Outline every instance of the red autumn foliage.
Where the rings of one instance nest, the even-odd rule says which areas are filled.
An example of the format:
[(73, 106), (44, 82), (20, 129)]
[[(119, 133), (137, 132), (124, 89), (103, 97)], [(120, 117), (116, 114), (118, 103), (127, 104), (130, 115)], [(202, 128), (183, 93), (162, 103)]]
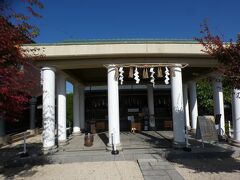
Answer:
[[(3, 117), (8, 120), (13, 120), (18, 118), (26, 107), (28, 105), (29, 99), (32, 93), (36, 88), (38, 84), (38, 77), (36, 77), (36, 69), (33, 64), (33, 62), (37, 57), (32, 57), (26, 56), (28, 51), (36, 51), (36, 49), (23, 51), (21, 47), (22, 44), (33, 43), (32, 38), (36, 35), (35, 31), (35, 27), (27, 23), (28, 17), (25, 15), (16, 13), (11, 10), (3, 0), (0, 6), (0, 10), (1, 14), (0, 19), (0, 80), (0, 117)], [(22, 2), (27, 2), (30, 6), (35, 5), (39, 2), (36, 0), (22, 0)], [(16, 24), (12, 25), (11, 21), (14, 17)], [(33, 16), (37, 16), (34, 13)]]
[(210, 31), (207, 23), (202, 24), (202, 29), (201, 34), (202, 32), (203, 36), (202, 38), (197, 38), (198, 41), (203, 45), (204, 49), (203, 51), (217, 59), (218, 59), (219, 64), (219, 68), (218, 66), (217, 69), (224, 77), (227, 83), (230, 87), (240, 89), (240, 36), (237, 37), (237, 41), (235, 42), (234, 43), (231, 39), (230, 41), (225, 43), (220, 36), (216, 35), (216, 36), (212, 35)]

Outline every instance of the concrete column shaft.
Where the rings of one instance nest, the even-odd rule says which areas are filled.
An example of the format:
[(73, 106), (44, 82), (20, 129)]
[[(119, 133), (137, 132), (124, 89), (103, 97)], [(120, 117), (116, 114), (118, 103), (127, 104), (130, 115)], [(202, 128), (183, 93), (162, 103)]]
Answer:
[(221, 77), (215, 76), (216, 77), (212, 78), (213, 88), (213, 92), (214, 108), (214, 115), (219, 114), (221, 114), (220, 125), (221, 131), (219, 131), (221, 135), (225, 134), (225, 125), (224, 108), (224, 103), (223, 94), (222, 81)]
[(196, 130), (197, 124), (198, 111), (197, 96), (196, 87), (196, 83), (195, 81), (191, 81), (188, 85), (189, 85), (189, 89), (190, 105), (190, 111), (191, 115), (190, 113), (191, 119), (191, 126), (193, 130)]
[(174, 137), (174, 141), (175, 145), (183, 146), (181, 145), (185, 144), (185, 142), (184, 119), (184, 111), (183, 100), (182, 81), (182, 76), (181, 67), (172, 67), (172, 71), (174, 72), (175, 76), (171, 76), (171, 82), (172, 88), (171, 86), (172, 105), (173, 124)]
[(51, 67), (46, 67), (42, 68), (43, 91), (43, 147), (44, 149), (48, 149), (54, 147), (55, 145), (55, 69)]
[(36, 127), (36, 110), (37, 98), (36, 97), (32, 97), (30, 101), (30, 129), (35, 129)]
[(190, 125), (189, 110), (188, 94), (188, 86), (185, 84), (183, 87), (183, 91), (184, 103), (185, 117), (185, 123), (188, 129), (191, 129)]
[(80, 92), (80, 88), (78, 83), (75, 83), (73, 89), (73, 134), (79, 134), (81, 133), (80, 126), (80, 121), (79, 117), (80, 119), (79, 107), (80, 103), (79, 105), (80, 95), (79, 97)]
[(80, 104), (79, 108), (81, 109), (79, 109), (80, 115), (80, 127), (81, 129), (85, 129), (85, 96), (84, 87), (82, 84), (80, 87), (79, 96), (80, 100)]
[(6, 143), (5, 140), (5, 121), (3, 117), (1, 115), (0, 117), (0, 145), (2, 145)]
[(155, 126), (155, 122), (154, 113), (155, 115), (154, 110), (154, 98), (153, 87), (152, 85), (148, 85), (147, 87), (148, 101), (149, 116), (150, 118), (150, 127), (154, 128)]
[(0, 137), (6, 136), (5, 135), (5, 122), (4, 118), (0, 116)]
[(115, 65), (109, 65), (108, 68), (108, 115), (109, 133), (109, 145), (112, 145), (112, 134), (113, 136), (113, 142), (116, 146), (120, 144), (120, 138), (119, 119), (119, 98), (118, 83), (118, 79), (115, 77), (116, 67)]
[(234, 109), (233, 112), (234, 113), (233, 116), (233, 122), (234, 138), (236, 140), (239, 142), (240, 142), (240, 89), (234, 89), (233, 94), (233, 103), (232, 108)]
[(57, 99), (58, 105), (57, 103), (58, 113), (58, 139), (59, 143), (67, 141), (66, 140), (66, 81), (64, 76), (60, 74), (58, 74), (57, 79)]

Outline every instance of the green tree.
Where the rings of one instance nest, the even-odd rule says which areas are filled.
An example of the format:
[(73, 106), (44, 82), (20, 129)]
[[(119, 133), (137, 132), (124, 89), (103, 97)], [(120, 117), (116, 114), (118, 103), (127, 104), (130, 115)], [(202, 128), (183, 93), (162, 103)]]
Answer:
[[(198, 104), (199, 114), (203, 115), (210, 114), (214, 114), (213, 101), (213, 89), (211, 79), (210, 79), (206, 78), (208, 79), (203, 79), (198, 81), (197, 84), (197, 90)], [(231, 104), (231, 89), (230, 85), (229, 87), (227, 82), (224, 78), (223, 83), (223, 88), (224, 104), (227, 105)]]
[(73, 93), (68, 93), (67, 96), (67, 106), (66, 104), (67, 108), (67, 125), (70, 126), (73, 124)]
[(213, 91), (211, 83), (212, 82), (208, 79), (202, 79), (197, 82), (197, 92), (198, 104), (199, 114), (204, 115), (209, 114), (213, 114)]

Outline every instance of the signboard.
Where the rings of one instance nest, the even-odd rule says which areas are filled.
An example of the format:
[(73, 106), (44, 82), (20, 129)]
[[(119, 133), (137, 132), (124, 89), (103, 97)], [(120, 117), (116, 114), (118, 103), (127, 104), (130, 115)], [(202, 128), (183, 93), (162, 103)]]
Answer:
[(196, 137), (197, 138), (199, 139), (200, 137), (202, 140), (203, 141), (211, 142), (216, 141), (214, 142), (218, 141), (218, 137), (216, 128), (215, 127), (215, 121), (214, 116), (198, 116), (197, 126)]

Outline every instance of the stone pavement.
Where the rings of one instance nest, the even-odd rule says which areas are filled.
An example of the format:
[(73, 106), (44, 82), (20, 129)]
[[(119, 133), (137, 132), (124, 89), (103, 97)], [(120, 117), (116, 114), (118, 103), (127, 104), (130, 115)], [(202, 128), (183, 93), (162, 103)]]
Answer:
[[(239, 157), (240, 148), (233, 147), (225, 143), (221, 143), (214, 145), (209, 144), (202, 148), (201, 143), (193, 139), (190, 140), (195, 142), (191, 152), (186, 152), (181, 149), (175, 149), (171, 148), (171, 132), (143, 132), (140, 134), (134, 134), (127, 132), (123, 132), (121, 135), (121, 140), (124, 151), (120, 151), (119, 155), (113, 155), (109, 152), (106, 152), (107, 134), (97, 135), (94, 136), (94, 143), (92, 147), (84, 147), (84, 136), (77, 136), (70, 139), (69, 144), (59, 149), (57, 153), (45, 156), (36, 153), (36, 148), (29, 152), (31, 156), (24, 158), (19, 158), (15, 157), (9, 160), (5, 165), (10, 168), (13, 167), (22, 167), (27, 164), (33, 167), (34, 165), (57, 164), (77, 163), (92, 162), (105, 162), (128, 161), (133, 161), (137, 162), (145, 179), (159, 179), (160, 177), (163, 179), (183, 179), (170, 163), (167, 160), (171, 161), (180, 157), (185, 159), (210, 158), (214, 158), (222, 157), (220, 158)], [(4, 150), (8, 152), (12, 148), (8, 148)]]
[[(68, 152), (60, 151), (54, 155), (44, 156), (39, 156), (22, 158), (15, 161), (13, 161), (8, 164), (7, 168), (18, 167), (23, 167), (27, 164), (33, 167), (41, 165), (50, 164), (54, 164), (58, 165), (62, 164), (89, 163), (89, 168), (91, 168), (91, 163), (98, 163), (107, 162), (111, 163), (116, 162), (138, 162), (139, 168), (140, 166), (139, 172), (142, 172), (143, 178), (147, 180), (153, 179), (151, 180), (158, 179), (177, 179), (181, 180), (183, 179), (170, 163), (166, 160), (162, 158), (161, 151), (157, 150), (149, 149), (131, 149), (127, 150), (121, 151), (118, 155), (112, 155), (111, 153), (104, 150), (88, 151), (76, 151)], [(135, 170), (132, 174), (136, 174)]]
[(15, 168), (6, 170), (4, 174), (0, 174), (0, 179), (30, 180), (34, 179), (35, 180), (49, 180), (47, 179), (55, 180), (59, 180), (63, 179), (70, 180), (74, 179), (75, 180), (143, 180), (143, 177), (138, 165), (137, 162), (131, 161), (103, 161), (99, 162), (85, 162), (77, 163), (55, 164), (47, 164), (43, 166), (37, 166), (29, 167), (25, 166), (25, 168), (19, 169)]
[(138, 162), (139, 165), (145, 180), (184, 180), (184, 179), (175, 169), (169, 162), (161, 158), (157, 159), (139, 159)]

